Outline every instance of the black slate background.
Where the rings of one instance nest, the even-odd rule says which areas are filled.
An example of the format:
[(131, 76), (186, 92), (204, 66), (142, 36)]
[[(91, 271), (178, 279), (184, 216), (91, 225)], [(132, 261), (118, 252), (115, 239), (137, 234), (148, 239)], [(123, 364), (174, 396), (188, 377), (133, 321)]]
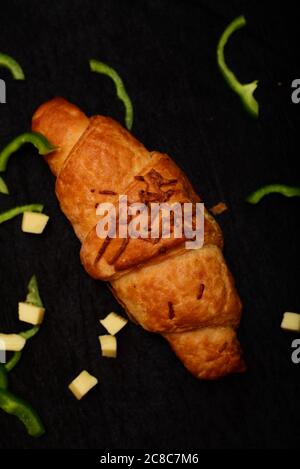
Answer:
[[(90, 73), (87, 60), (93, 56), (109, 63), (119, 71), (133, 100), (135, 112), (134, 133), (147, 147), (168, 152), (185, 171), (209, 207), (222, 200), (231, 208), (218, 218), (225, 234), (225, 253), (244, 304), (244, 312), (239, 334), (249, 367), (246, 373), (214, 382), (200, 382), (187, 373), (163, 339), (130, 324), (119, 335), (119, 356), (117, 360), (100, 358), (97, 336), (102, 332), (98, 320), (111, 310), (122, 311), (104, 284), (93, 280), (86, 275), (79, 261), (79, 244), (69, 224), (60, 211), (53, 190), (54, 178), (31, 145), (24, 147), (11, 160), (5, 177), (12, 195), (0, 198), (0, 211), (18, 204), (42, 202), (51, 220), (43, 236), (24, 235), (20, 230), (21, 217), (0, 226), (0, 330), (7, 332), (21, 330), (17, 318), (17, 302), (25, 298), (27, 281), (34, 272), (38, 276), (42, 298), (47, 308), (47, 316), (39, 335), (29, 344), (18, 367), (11, 375), (11, 390), (35, 404), (45, 423), (48, 434), (37, 440), (28, 437), (17, 419), (0, 412), (0, 448), (145, 448), (195, 449), (212, 448), (275, 448), (296, 447), (300, 442), (299, 418), (300, 414), (300, 366), (291, 362), (291, 341), (296, 335), (282, 332), (279, 327), (284, 310), (299, 311), (298, 215), (300, 201), (272, 195), (253, 208), (244, 202), (248, 193), (263, 184), (273, 182), (300, 183), (296, 162), (299, 157), (299, 107), (291, 102), (291, 81), (300, 75), (296, 17), (293, 4), (288, 2), (155, 0), (23, 1), (1, 1), (0, 50), (12, 55), (22, 64), (28, 79), (24, 82), (13, 81), (6, 70), (1, 69), (0, 75), (7, 83), (7, 104), (0, 104), (0, 147), (29, 127), (31, 115), (39, 104), (56, 95), (61, 95), (80, 106), (89, 114), (103, 113), (123, 122), (123, 110), (109, 78)], [(247, 16), (248, 26), (235, 34), (227, 48), (227, 59), (243, 82), (260, 79), (257, 95), (262, 113), (258, 121), (251, 120), (243, 110), (237, 98), (226, 86), (216, 67), (215, 52), (218, 37), (228, 22), (242, 12)], [(67, 390), (68, 384), (84, 367), (100, 378), (100, 385), (79, 403)]]

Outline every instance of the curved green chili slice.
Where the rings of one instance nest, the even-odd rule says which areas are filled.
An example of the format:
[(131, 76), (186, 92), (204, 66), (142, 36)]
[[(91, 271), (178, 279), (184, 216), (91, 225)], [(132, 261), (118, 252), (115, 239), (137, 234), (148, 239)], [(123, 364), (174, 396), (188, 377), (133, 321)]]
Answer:
[(224, 51), (225, 45), (232, 34), (239, 29), (246, 25), (246, 21), (244, 16), (239, 16), (232, 21), (226, 28), (220, 38), (217, 47), (217, 62), (220, 70), (229, 86), (239, 97), (244, 107), (251, 116), (257, 118), (259, 113), (259, 107), (258, 103), (254, 97), (253, 94), (257, 86), (258, 81), (256, 80), (247, 84), (241, 84), (235, 75), (228, 67), (225, 60)]
[(0, 177), (0, 193), (9, 195), (9, 191), (7, 186), (5, 182), (1, 176)]
[[(5, 364), (5, 368), (7, 372), (9, 372), (17, 365), (20, 360), (21, 359), (23, 350), (21, 351), (14, 352), (14, 353), (11, 359)], [(21, 336), (26, 340), (28, 340), (32, 338), (32, 337), (36, 335), (40, 328), (40, 326), (35, 326), (25, 331), (24, 331), (18, 334)]]
[[(5, 364), (5, 368), (7, 372), (10, 372), (19, 362), (22, 356), (22, 354), (23, 350), (21, 351), (14, 352), (14, 353), (11, 359)], [(27, 340), (31, 339), (34, 335), (36, 335), (40, 328), (39, 326), (34, 326), (34, 327), (26, 331), (19, 333), (20, 336)]]
[[(42, 436), (45, 432), (43, 424), (38, 414), (29, 403), (8, 391), (8, 374), (18, 363), (22, 355), (22, 351), (14, 353), (11, 359), (5, 365), (0, 362), (0, 408), (7, 413), (16, 416), (25, 426), (29, 435), (36, 437)], [(27, 302), (38, 305), (43, 306), (42, 301), (40, 297), (37, 280), (35, 276), (32, 276), (28, 285), (28, 293), (26, 299)], [(33, 337), (39, 330), (40, 326), (35, 326), (19, 334), (27, 340)]]
[(40, 326), (35, 326), (30, 329), (26, 331), (24, 331), (18, 334), (21, 336), (26, 340), (28, 340), (35, 336), (39, 330), (40, 328)]
[(38, 437), (45, 433), (45, 430), (42, 422), (39, 416), (32, 406), (24, 400), (16, 396), (7, 390), (0, 389), (0, 408), (9, 414), (16, 416), (25, 426), (29, 435), (36, 437)]
[(22, 352), (20, 351), (16, 352), (15, 351), (11, 359), (5, 364), (5, 368), (7, 372), (10, 372), (19, 362), (22, 356)]
[(2, 213), (0, 213), (0, 224), (13, 218), (27, 211), (32, 212), (42, 212), (44, 207), (42, 204), (29, 204), (31, 205), (18, 206), (10, 209)]
[(8, 385), (7, 371), (4, 364), (2, 363), (0, 363), (0, 389), (7, 389)]
[(90, 59), (89, 63), (91, 71), (106, 75), (110, 77), (113, 81), (115, 85), (118, 98), (123, 102), (125, 109), (125, 123), (128, 130), (132, 130), (133, 120), (133, 108), (131, 100), (128, 95), (123, 82), (121, 78), (117, 72), (113, 68), (106, 64), (95, 59)]
[[(19, 352), (14, 352), (14, 353), (11, 359), (5, 364), (5, 368), (7, 372), (9, 372), (17, 365), (20, 360), (22, 356), (22, 351), (17, 351)], [(27, 340), (31, 339), (32, 337), (36, 335), (40, 328), (39, 326), (34, 326), (34, 327), (26, 331), (19, 333), (20, 336)]]
[(263, 186), (250, 194), (246, 199), (246, 201), (252, 204), (256, 204), (257, 203), (265, 196), (269, 194), (277, 193), (285, 196), (288, 197), (300, 196), (300, 187), (286, 185), (284, 184), (269, 184), (271, 185), (267, 185)]
[[(35, 275), (33, 275), (30, 280), (27, 288), (28, 292), (26, 298), (26, 302), (35, 305), (39, 307), (43, 307), (44, 306), (40, 296), (37, 279)], [(14, 353), (11, 359), (5, 365), (6, 371), (11, 371), (18, 363), (22, 355), (22, 350)], [(40, 326), (33, 326), (33, 327), (23, 332), (19, 333), (25, 340), (31, 339), (35, 335), (36, 335), (40, 328)]]
[(54, 151), (58, 148), (47, 140), (46, 137), (39, 133), (35, 132), (27, 132), (18, 136), (11, 141), (0, 153), (0, 172), (6, 170), (7, 164), (9, 159), (11, 155), (17, 151), (23, 144), (27, 143), (31, 143), (37, 148), (40, 155), (45, 155)]
[(25, 78), (24, 72), (18, 62), (10, 56), (6, 54), (2, 53), (0, 53), (0, 67), (4, 67), (8, 69), (11, 73), (14, 79), (19, 80), (24, 80)]

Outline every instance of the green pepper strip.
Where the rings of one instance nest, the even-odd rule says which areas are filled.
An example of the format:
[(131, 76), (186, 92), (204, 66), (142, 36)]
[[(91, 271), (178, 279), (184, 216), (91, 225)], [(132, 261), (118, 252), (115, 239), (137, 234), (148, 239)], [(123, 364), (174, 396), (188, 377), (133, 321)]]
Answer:
[(0, 363), (0, 389), (7, 389), (8, 385), (7, 371), (4, 364), (2, 363)]
[(40, 297), (38, 285), (36, 276), (34, 274), (30, 280), (28, 286), (28, 293), (26, 298), (26, 302), (34, 305), (40, 307), (44, 307), (42, 301)]
[[(35, 274), (30, 280), (28, 286), (28, 293), (26, 298), (26, 302), (34, 305), (40, 307), (44, 307), (39, 293), (38, 283)], [(11, 359), (6, 363), (5, 367), (7, 371), (11, 371), (18, 363), (22, 355), (22, 350), (14, 353)], [(31, 338), (36, 335), (40, 328), (40, 326), (35, 326), (30, 329), (26, 331), (19, 333), (23, 338), (27, 340)]]
[[(11, 359), (4, 365), (7, 372), (9, 372), (17, 365), (20, 360), (22, 356), (22, 351), (17, 351), (16, 353), (15, 351)], [(18, 334), (24, 338), (24, 339), (28, 340), (34, 336), (35, 335), (36, 335), (40, 328), (39, 326), (34, 326), (34, 327), (26, 331), (20, 333)]]
[(118, 98), (123, 102), (125, 109), (125, 123), (128, 130), (132, 130), (133, 120), (133, 108), (131, 100), (128, 95), (123, 82), (121, 78), (117, 72), (111, 67), (106, 64), (95, 59), (90, 59), (89, 63), (91, 71), (107, 75), (112, 79), (115, 85)]
[[(22, 356), (22, 351), (17, 351), (16, 353), (15, 351), (11, 359), (4, 365), (7, 372), (10, 372), (19, 362)], [(34, 335), (36, 335), (40, 328), (40, 326), (34, 326), (34, 327), (26, 331), (19, 333), (19, 335), (23, 337), (26, 341), (27, 340), (31, 339)]]
[(0, 177), (0, 193), (9, 195), (9, 191), (7, 186), (5, 182), (1, 176)]
[(278, 193), (287, 197), (289, 197), (300, 196), (300, 187), (291, 186), (283, 184), (270, 184), (272, 185), (267, 185), (260, 188), (249, 195), (246, 199), (246, 201), (252, 204), (256, 204), (257, 203), (265, 196), (269, 194), (276, 193)]
[(15, 351), (11, 359), (5, 364), (5, 368), (7, 372), (9, 372), (17, 365), (20, 360), (22, 356), (22, 352), (20, 351), (16, 352)]
[(0, 389), (0, 408), (7, 413), (15, 416), (19, 418), (25, 426), (29, 435), (36, 437), (38, 437), (45, 433), (45, 430), (42, 422), (39, 416), (36, 412), (31, 405), (24, 400), (16, 396), (7, 390)]
[(257, 87), (258, 81), (256, 80), (247, 84), (241, 84), (232, 71), (228, 67), (225, 61), (224, 52), (224, 48), (231, 35), (236, 31), (246, 25), (246, 21), (244, 16), (239, 16), (232, 21), (226, 28), (220, 38), (217, 47), (217, 62), (220, 70), (229, 86), (240, 98), (244, 107), (251, 116), (257, 118), (259, 114), (259, 105), (253, 95), (254, 92)]
[(55, 146), (46, 139), (46, 137), (39, 133), (35, 132), (27, 132), (18, 136), (11, 141), (0, 153), (0, 172), (6, 171), (8, 161), (11, 155), (19, 149), (23, 144), (27, 143), (31, 143), (37, 148), (40, 155), (45, 155), (54, 151), (58, 148)]
[[(19, 361), (22, 355), (22, 351), (18, 352), (15, 352), (12, 358), (6, 365), (0, 363), (0, 408), (7, 413), (16, 416), (25, 426), (29, 435), (36, 437), (42, 436), (45, 432), (43, 424), (39, 416), (32, 406), (24, 400), (16, 396), (7, 390), (8, 384), (7, 374), (14, 368)], [(25, 301), (42, 307), (43, 305), (40, 297), (37, 280), (35, 276), (33, 276), (28, 285), (28, 294)], [(28, 330), (19, 334), (27, 340), (33, 337), (39, 330), (40, 326), (35, 326)]]
[(28, 204), (30, 205), (18, 206), (13, 208), (8, 210), (8, 211), (1, 213), (0, 214), (0, 224), (13, 218), (17, 216), (22, 213), (29, 211), (30, 212), (42, 212), (44, 207), (43, 205), (39, 204)]
[(9, 56), (9, 55), (2, 53), (0, 53), (0, 67), (4, 67), (8, 69), (11, 73), (14, 79), (19, 80), (24, 80), (25, 76), (23, 71), (21, 67), (16, 60)]
[[(17, 365), (20, 360), (22, 356), (22, 351), (18, 351), (14, 353), (12, 357), (5, 365), (5, 369), (9, 372)], [(36, 335), (40, 328), (39, 326), (34, 326), (34, 327), (26, 331), (19, 333), (20, 336), (27, 340), (31, 338), (35, 335)]]
[[(4, 366), (5, 370), (9, 372), (18, 364), (22, 356), (22, 351), (18, 351), (14, 353), (12, 357)], [(34, 326), (34, 327), (26, 331), (19, 333), (19, 335), (23, 337), (26, 341), (30, 339), (35, 335), (36, 335), (40, 328), (40, 326)], [(1, 383), (1, 373), (0, 375), (0, 383)], [(1, 388), (1, 384), (0, 384), (0, 388)]]

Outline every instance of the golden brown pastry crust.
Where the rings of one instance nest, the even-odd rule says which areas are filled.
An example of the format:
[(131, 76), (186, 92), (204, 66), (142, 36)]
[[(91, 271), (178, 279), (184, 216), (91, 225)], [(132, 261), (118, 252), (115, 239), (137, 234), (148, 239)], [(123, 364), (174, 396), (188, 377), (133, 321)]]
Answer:
[(237, 327), (240, 320), (241, 303), (234, 287), (233, 280), (218, 246), (208, 245), (200, 249), (187, 251), (156, 264), (148, 264), (125, 275), (116, 280), (111, 280), (111, 286), (116, 297), (121, 299), (122, 303), (139, 324), (148, 331), (160, 333), (186, 331), (204, 327), (223, 326)]
[(57, 176), (65, 160), (74, 146), (89, 124), (89, 120), (85, 114), (79, 110), (79, 108), (62, 98), (56, 98), (41, 105), (35, 113), (32, 119), (32, 130), (47, 135), (48, 139), (54, 144), (59, 147), (58, 151), (44, 156), (52, 172)]
[[(81, 252), (81, 260), (87, 271), (92, 277), (104, 280), (111, 280), (120, 276), (118, 273), (130, 270), (151, 260), (163, 260), (171, 255), (185, 250), (184, 244), (186, 240), (184, 237), (176, 238), (172, 232), (170, 238), (145, 239), (131, 238), (125, 241), (119, 238), (111, 239), (108, 245), (106, 240), (98, 237), (95, 225), (83, 242)], [(168, 156), (152, 151), (151, 160), (127, 187), (122, 190), (128, 196), (128, 203), (144, 202), (148, 194), (152, 201), (159, 202), (178, 203), (182, 204), (187, 202), (194, 203), (200, 200), (182, 172)], [(222, 234), (219, 226), (210, 214), (205, 210), (205, 222), (204, 226), (205, 244), (215, 244), (222, 248), (223, 242)], [(120, 248), (126, 243), (126, 249), (118, 256)], [(98, 252), (105, 247), (102, 257), (98, 259)], [(115, 200), (111, 199), (115, 206), (117, 211), (118, 205)], [(157, 179), (161, 181), (161, 185), (157, 184)]]
[[(149, 160), (149, 154), (143, 146), (118, 124), (110, 118), (99, 116), (95, 116), (90, 119), (89, 125), (86, 130), (73, 148), (61, 169), (56, 184), (56, 193), (63, 211), (70, 220), (79, 239), (83, 240), (89, 232), (97, 223), (95, 204), (103, 202), (113, 202), (119, 193), (123, 193), (127, 185)], [(108, 191), (116, 193), (109, 196)]]
[(187, 332), (166, 334), (164, 336), (168, 341), (175, 353), (185, 366), (195, 377), (210, 380), (222, 377), (231, 373), (244, 372), (246, 368), (244, 360), (241, 357), (241, 348), (236, 336), (235, 330), (230, 327), (209, 327), (205, 328)]
[(56, 193), (62, 209), (72, 224), (78, 237), (82, 241), (81, 258), (84, 267), (93, 277), (110, 281), (112, 291), (131, 319), (150, 331), (160, 333), (164, 336), (189, 371), (199, 378), (213, 379), (229, 373), (243, 371), (245, 367), (235, 330), (240, 322), (241, 304), (230, 273), (222, 255), (223, 239), (220, 227), (211, 215), (205, 210), (205, 230), (204, 247), (196, 250), (185, 250), (184, 238), (159, 239), (152, 243), (139, 239), (99, 239), (96, 233), (96, 225), (100, 218), (96, 214), (97, 203), (110, 202), (116, 206), (120, 194), (126, 194), (129, 202), (190, 202), (194, 204), (200, 200), (184, 174), (168, 156), (155, 152), (150, 152), (118, 123), (107, 117), (96, 116), (89, 119), (75, 106), (60, 98), (55, 98), (39, 108), (33, 117), (33, 129), (44, 134), (51, 141), (59, 146), (59, 150), (45, 158), (57, 178)]

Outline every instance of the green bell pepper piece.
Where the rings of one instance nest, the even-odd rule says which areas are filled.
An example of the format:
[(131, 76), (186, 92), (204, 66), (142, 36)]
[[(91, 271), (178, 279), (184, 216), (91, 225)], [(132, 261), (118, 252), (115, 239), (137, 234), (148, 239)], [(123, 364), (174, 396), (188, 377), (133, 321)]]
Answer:
[(2, 363), (0, 363), (0, 389), (7, 389), (8, 385), (7, 371), (4, 364)]
[(13, 218), (27, 211), (32, 212), (42, 212), (44, 207), (42, 204), (30, 204), (28, 205), (18, 206), (10, 209), (2, 213), (0, 213), (0, 224)]
[[(43, 303), (40, 296), (39, 291), (37, 279), (35, 275), (30, 279), (27, 289), (28, 289), (28, 293), (26, 299), (27, 303), (33, 304), (39, 307), (44, 307)], [(18, 363), (22, 355), (22, 350), (14, 353), (11, 359), (6, 363), (5, 367), (8, 372), (12, 370)], [(23, 338), (27, 340), (31, 338), (36, 335), (40, 328), (40, 326), (34, 326), (28, 330), (20, 333)]]
[(133, 120), (133, 106), (131, 100), (128, 95), (123, 82), (121, 78), (117, 72), (113, 68), (106, 64), (95, 59), (90, 59), (89, 63), (91, 71), (106, 75), (110, 77), (113, 81), (115, 85), (118, 98), (123, 102), (125, 109), (125, 123), (128, 130), (132, 130)]
[(3, 53), (0, 53), (0, 67), (4, 67), (8, 69), (11, 73), (14, 79), (19, 80), (24, 80), (25, 76), (23, 71), (21, 67), (15, 59), (8, 55)]
[(220, 38), (217, 47), (217, 62), (220, 70), (229, 87), (238, 95), (245, 109), (252, 117), (257, 118), (259, 114), (259, 105), (253, 95), (254, 92), (257, 87), (258, 81), (256, 80), (247, 84), (241, 84), (234, 74), (228, 67), (225, 60), (224, 51), (225, 45), (232, 34), (239, 29), (246, 25), (246, 21), (244, 16), (239, 16), (232, 21), (226, 28)]
[(32, 406), (24, 400), (16, 396), (12, 393), (4, 389), (0, 389), (0, 408), (7, 413), (16, 416), (25, 426), (29, 435), (36, 437), (42, 436), (45, 432), (45, 429), (41, 420), (39, 416)]
[(284, 184), (269, 184), (271, 185), (267, 185), (263, 186), (250, 194), (246, 199), (246, 201), (252, 204), (256, 204), (265, 196), (269, 194), (276, 193), (289, 197), (300, 196), (300, 187), (286, 185)]
[[(22, 356), (22, 351), (17, 351), (16, 353), (15, 351), (11, 359), (5, 364), (5, 368), (7, 372), (9, 372), (17, 365), (20, 360)], [(36, 335), (40, 328), (40, 326), (35, 326), (30, 329), (26, 331), (24, 331), (18, 334), (21, 336), (26, 340), (32, 339), (31, 338), (35, 335)]]
[(40, 297), (38, 285), (36, 276), (34, 274), (30, 280), (28, 286), (28, 293), (26, 298), (26, 302), (32, 304), (39, 307), (43, 307), (43, 305), (42, 301)]
[[(0, 408), (7, 413), (16, 416), (25, 426), (29, 435), (36, 437), (42, 436), (45, 432), (44, 426), (38, 414), (29, 403), (19, 397), (8, 391), (8, 374), (18, 363), (22, 355), (22, 351), (14, 353), (13, 357), (5, 365), (1, 363), (0, 366)], [(39, 293), (38, 285), (36, 277), (33, 276), (28, 285), (28, 293), (26, 301), (39, 306), (43, 306)], [(19, 334), (27, 340), (33, 337), (39, 330), (39, 326), (35, 326)]]
[(0, 177), (0, 193), (9, 195), (9, 191), (7, 186), (5, 182), (1, 176)]
[(40, 155), (45, 155), (50, 153), (58, 149), (54, 145), (47, 140), (46, 137), (39, 133), (35, 132), (27, 132), (18, 136), (11, 141), (0, 153), (0, 172), (6, 171), (8, 161), (11, 155), (19, 149), (23, 144), (27, 143), (31, 143), (37, 148)]

